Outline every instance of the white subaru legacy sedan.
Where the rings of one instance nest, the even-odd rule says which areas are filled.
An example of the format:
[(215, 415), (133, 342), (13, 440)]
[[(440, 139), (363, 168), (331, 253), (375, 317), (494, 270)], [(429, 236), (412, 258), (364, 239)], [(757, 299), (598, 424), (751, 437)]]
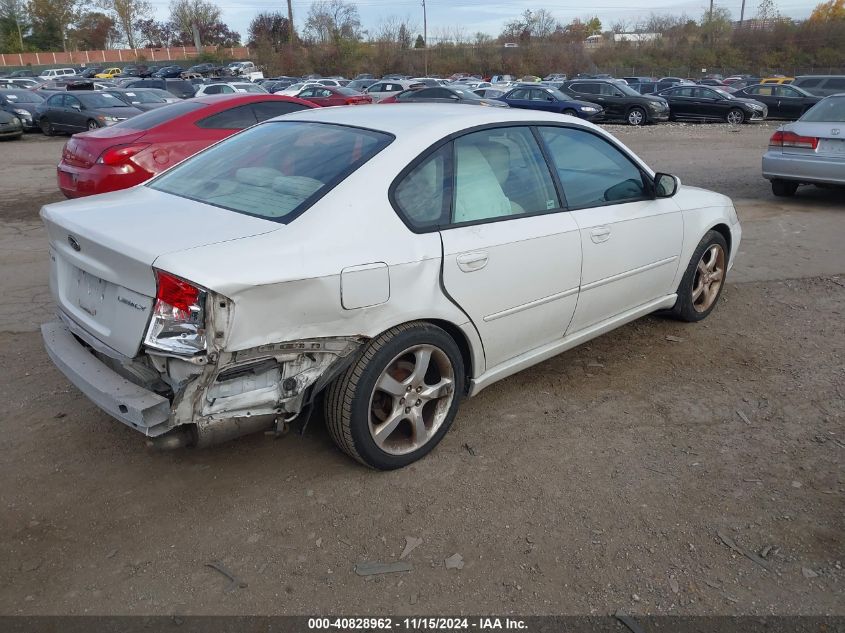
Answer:
[(298, 416), (307, 419), (322, 393), (327, 425), (336, 444), (354, 459), (379, 470), (403, 467), (429, 453), (449, 429), (462, 399), (503, 378), (644, 315), (662, 310), (688, 322), (702, 320), (715, 308), (740, 241), (741, 229), (730, 198), (681, 184), (675, 176), (656, 173), (606, 131), (575, 118), (535, 111), (428, 104), (392, 107), (325, 108), (296, 113), (253, 126), (133, 189), (44, 206), (41, 213), (50, 239), (51, 288), (59, 318), (42, 328), (46, 349), (58, 368), (99, 407), (162, 447), (205, 446), (251, 432), (284, 429)]

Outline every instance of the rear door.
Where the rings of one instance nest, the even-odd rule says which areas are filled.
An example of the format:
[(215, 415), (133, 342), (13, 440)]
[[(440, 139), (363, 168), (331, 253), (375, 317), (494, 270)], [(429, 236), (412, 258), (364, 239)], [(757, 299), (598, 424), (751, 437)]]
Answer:
[(579, 300), (569, 331), (574, 332), (585, 329), (675, 291), (672, 286), (678, 267), (683, 238), (683, 221), (680, 209), (672, 199), (653, 199), (650, 189), (650, 177), (620, 148), (602, 136), (585, 129), (549, 126), (540, 128), (540, 135), (555, 166), (571, 214), (579, 227), (583, 261)]
[(530, 127), (520, 126), (482, 130), (454, 140), (454, 182), (447, 222), (440, 232), (443, 244), (443, 285), (447, 292), (470, 317), (482, 339), (488, 369), (528, 351), (564, 337), (575, 309), (581, 272), (581, 249), (578, 228), (571, 214), (562, 209), (550, 171)]
[(774, 87), (777, 107), (777, 113), (773, 115), (771, 106), (769, 106), (769, 115), (792, 119), (797, 119), (802, 115), (806, 107), (803, 95), (789, 85), (779, 85)]

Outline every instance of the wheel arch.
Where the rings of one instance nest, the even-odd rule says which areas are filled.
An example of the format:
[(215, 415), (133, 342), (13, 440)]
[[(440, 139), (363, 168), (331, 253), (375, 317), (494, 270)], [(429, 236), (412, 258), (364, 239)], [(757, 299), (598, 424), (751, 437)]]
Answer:
[(720, 233), (725, 240), (728, 248), (727, 256), (730, 258), (732, 251), (732, 236), (731, 231), (727, 224), (721, 222), (714, 225), (708, 229)]
[(455, 342), (460, 350), (465, 369), (464, 384), (462, 388), (465, 396), (468, 392), (471, 378), (475, 376), (475, 371), (477, 364), (474, 358), (474, 351), (471, 343), (463, 330), (452, 322), (440, 319), (424, 319), (423, 321), (436, 326), (444, 330)]

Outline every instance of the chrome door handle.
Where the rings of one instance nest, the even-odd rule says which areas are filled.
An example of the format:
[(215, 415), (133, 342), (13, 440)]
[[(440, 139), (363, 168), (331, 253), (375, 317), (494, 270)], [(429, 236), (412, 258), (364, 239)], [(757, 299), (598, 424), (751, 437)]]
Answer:
[(465, 272), (471, 272), (482, 269), (487, 265), (488, 259), (488, 254), (485, 252), (469, 252), (457, 256), (456, 260), (459, 268)]
[(596, 227), (590, 231), (591, 239), (594, 243), (601, 243), (606, 241), (610, 238), (611, 232), (610, 228), (605, 226), (600, 227)]

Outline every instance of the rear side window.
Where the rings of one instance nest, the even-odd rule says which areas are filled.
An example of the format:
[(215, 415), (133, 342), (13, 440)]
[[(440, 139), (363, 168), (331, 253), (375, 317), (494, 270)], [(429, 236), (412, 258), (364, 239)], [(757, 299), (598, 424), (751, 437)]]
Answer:
[(246, 104), (216, 113), (197, 122), (196, 125), (201, 128), (220, 129), (243, 129), (251, 126), (257, 123), (251, 104)]
[(558, 175), (569, 207), (578, 208), (641, 200), (647, 196), (641, 171), (630, 159), (610, 143), (596, 135), (586, 131), (568, 128), (546, 127), (540, 129), (541, 136), (546, 144)]
[(293, 112), (309, 109), (309, 107), (302, 104), (280, 101), (267, 101), (252, 104), (253, 111), (258, 122), (262, 122), (272, 118)]
[(417, 229), (425, 229), (449, 222), (449, 204), (451, 200), (451, 158), (452, 148), (451, 144), (447, 144), (436, 151), (415, 167), (399, 182), (394, 191), (394, 201), (400, 213), (411, 226)]
[(798, 86), (806, 88), (810, 88), (818, 86), (822, 82), (822, 78), (807, 78), (805, 79), (797, 79), (794, 83)]
[(826, 81), (823, 87), (826, 89), (840, 90), (845, 89), (845, 78), (831, 78)]
[(452, 222), (456, 224), (528, 214), (541, 213), (561, 208), (548, 166), (530, 129), (526, 127), (508, 127), (479, 131), (454, 140), (455, 186)]
[(391, 142), (394, 137), (384, 133), (337, 125), (296, 121), (278, 121), (263, 124), (232, 137), (189, 159), (148, 183), (151, 188), (236, 212), (285, 223), (293, 219)]
[(175, 118), (209, 106), (204, 104), (184, 101), (186, 102), (178, 102), (155, 109), (133, 117), (116, 124), (114, 127), (124, 128), (142, 131), (146, 131)]

